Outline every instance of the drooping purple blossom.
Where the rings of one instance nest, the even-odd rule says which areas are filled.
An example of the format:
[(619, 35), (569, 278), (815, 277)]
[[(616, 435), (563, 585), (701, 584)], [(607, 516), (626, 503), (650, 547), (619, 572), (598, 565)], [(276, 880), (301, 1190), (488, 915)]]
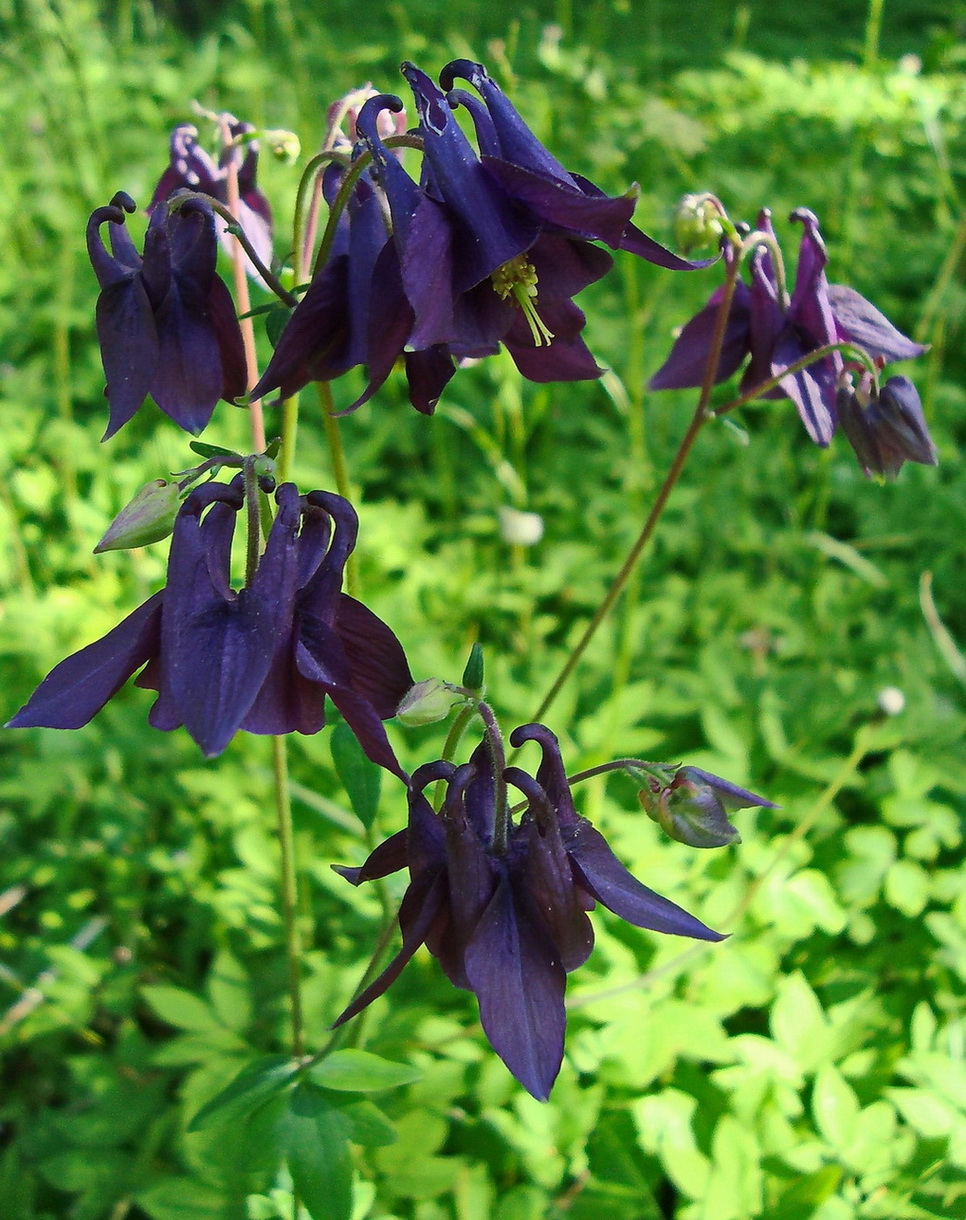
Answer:
[[(272, 259), (272, 216), (269, 202), (257, 185), (258, 141), (250, 140), (242, 147), (234, 144), (224, 149), (217, 163), (198, 142), (198, 131), (192, 124), (175, 127), (170, 140), (170, 161), (155, 189), (149, 208), (151, 212), (181, 189), (210, 195), (224, 205), (229, 206), (228, 185), (229, 166), (233, 163), (236, 169), (238, 186), (237, 221), (264, 266), (270, 267)], [(228, 135), (234, 140), (255, 130), (254, 126), (225, 114), (224, 119)], [(228, 234), (226, 221), (220, 216), (215, 218), (217, 230), (227, 253), (231, 256), (234, 248)], [(259, 278), (256, 270), (246, 256), (246, 269), (253, 278)]]
[[(769, 247), (762, 243), (750, 256), (750, 286), (738, 281), (729, 311), (715, 383), (728, 379), (750, 355), (740, 386), (742, 394), (749, 394), (775, 377), (781, 377), (778, 385), (762, 393), (765, 398), (791, 397), (810, 436), (818, 445), (827, 446), (837, 426), (836, 394), (844, 368), (843, 356), (836, 351), (796, 372), (782, 377), (784, 370), (825, 345), (846, 341), (862, 348), (879, 364), (921, 355), (927, 349), (902, 335), (875, 307), (852, 288), (826, 282), (827, 253), (814, 213), (800, 208), (789, 217), (803, 225), (795, 283), (790, 299), (780, 283)], [(664, 364), (648, 383), (653, 390), (701, 386), (709, 357), (721, 294), (720, 288), (701, 311), (684, 326)], [(768, 211), (759, 215), (758, 229), (774, 237)]]
[[(375, 849), (361, 867), (336, 870), (356, 885), (408, 867), (411, 879), (398, 913), (403, 947), (383, 973), (360, 994), (338, 1018), (337, 1025), (359, 1012), (387, 989), (422, 943), (428, 946), (453, 984), (476, 994), (483, 1028), (494, 1049), (522, 1085), (537, 1099), (547, 1099), (562, 1061), (565, 1027), (564, 998), (566, 975), (586, 961), (595, 941), (587, 913), (599, 902), (634, 926), (716, 942), (724, 938), (667, 899), (644, 886), (625, 869), (597, 830), (576, 812), (555, 736), (543, 725), (525, 725), (511, 734), (511, 745), (537, 740), (544, 755), (535, 777), (515, 767), (505, 768), (502, 779), (522, 792), (528, 804), (518, 823), (511, 822), (506, 804), (499, 809), (493, 756), (485, 740), (466, 765), (435, 762), (418, 769), (411, 782), (408, 826)], [(423, 793), (430, 782), (446, 780), (446, 795), (438, 814)]]
[(897, 376), (888, 379), (875, 395), (865, 384), (855, 388), (844, 384), (838, 391), (837, 401), (840, 424), (866, 475), (895, 478), (906, 460), (927, 465), (937, 465), (938, 456), (929, 433), (918, 391), (908, 378)]
[[(160, 206), (152, 214), (145, 236), (143, 257), (136, 250), (125, 225), (125, 213), (135, 211), (134, 201), (119, 192), (110, 205), (94, 210), (87, 225), (87, 249), (101, 289), (96, 308), (96, 326), (106, 378), (110, 416), (105, 440), (131, 419), (149, 393), (166, 414), (187, 431), (197, 435), (208, 423), (219, 397), (230, 401), (246, 391), (246, 368), (243, 342), (230, 293), (216, 272), (217, 242), (212, 210), (200, 200), (190, 200), (172, 210)], [(104, 223), (109, 223), (111, 252), (105, 247), (99, 230)]]
[(401, 646), (387, 625), (341, 589), (344, 567), (357, 539), (357, 517), (349, 502), (331, 493), (313, 491), (302, 497), (291, 483), (277, 490), (278, 512), (251, 582), (237, 592), (230, 585), (231, 544), (243, 496), (240, 476), (230, 485), (210, 483), (191, 492), (179, 512), (172, 539), (166, 585), (104, 637), (64, 660), (47, 676), (8, 727), (80, 728), (87, 723), (138, 669), (137, 685), (159, 693), (148, 718), (153, 727), (167, 731), (183, 725), (208, 757), (221, 753), (239, 728), (257, 734), (315, 733), (323, 727), (325, 697), (332, 699), (371, 760), (405, 778), (388, 741), (382, 721), (391, 717), (413, 681)]

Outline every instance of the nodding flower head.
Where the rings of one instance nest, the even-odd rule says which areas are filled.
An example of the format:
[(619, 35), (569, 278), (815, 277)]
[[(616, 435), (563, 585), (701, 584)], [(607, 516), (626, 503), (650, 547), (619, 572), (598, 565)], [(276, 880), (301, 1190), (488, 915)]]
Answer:
[[(337, 870), (355, 885), (408, 867), (410, 882), (399, 911), (403, 947), (387, 968), (340, 1016), (338, 1024), (359, 1012), (388, 988), (422, 943), (427, 945), (452, 983), (476, 994), (484, 1031), (499, 1056), (524, 1087), (539, 1100), (547, 1098), (562, 1061), (565, 1027), (564, 993), (567, 974), (585, 962), (595, 942), (587, 913), (598, 901), (625, 921), (654, 931), (714, 941), (724, 939), (682, 908), (644, 886), (624, 868), (599, 832), (575, 809), (556, 737), (545, 726), (535, 724), (518, 727), (509, 739), (515, 747), (533, 739), (541, 746), (542, 760), (534, 776), (514, 766), (499, 769), (486, 738), (463, 767), (440, 761), (417, 769), (411, 782), (408, 827), (377, 847), (362, 866)], [(506, 797), (507, 786), (518, 789), (526, 804), (518, 820), (512, 819)], [(442, 779), (446, 796), (436, 813), (423, 790)]]
[(149, 719), (154, 728), (171, 731), (183, 724), (207, 757), (220, 753), (240, 728), (256, 734), (314, 733), (323, 727), (325, 697), (331, 698), (372, 760), (406, 779), (389, 744), (382, 721), (391, 717), (413, 681), (401, 645), (386, 624), (341, 589), (345, 563), (355, 544), (358, 522), (352, 506), (337, 494), (315, 491), (301, 497), (292, 483), (277, 490), (278, 509), (264, 551), (244, 587), (236, 591), (230, 584), (231, 547), (237, 516), (244, 503), (241, 475), (229, 485), (211, 482), (189, 493), (175, 521), (165, 586), (103, 638), (64, 660), (47, 676), (8, 727), (79, 728), (87, 723), (138, 669), (137, 685), (158, 692)]
[[(213, 212), (203, 201), (192, 199), (170, 209), (167, 205), (154, 208), (145, 236), (143, 256), (138, 253), (127, 230), (125, 213), (135, 212), (134, 201), (119, 192), (109, 205), (94, 210), (87, 225), (87, 249), (101, 289), (96, 308), (96, 327), (106, 379), (110, 416), (105, 440), (127, 422), (150, 394), (162, 410), (185, 430), (197, 435), (207, 424), (220, 397), (229, 401), (245, 393), (247, 376), (243, 342), (230, 293), (216, 272), (217, 243)], [(109, 224), (111, 251), (104, 246), (100, 226)]]

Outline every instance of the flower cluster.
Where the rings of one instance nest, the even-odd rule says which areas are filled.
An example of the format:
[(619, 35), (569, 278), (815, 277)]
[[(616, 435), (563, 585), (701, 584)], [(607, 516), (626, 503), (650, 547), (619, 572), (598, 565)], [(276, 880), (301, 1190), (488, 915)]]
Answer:
[[(839, 391), (846, 376), (845, 361), (837, 350), (793, 372), (785, 372), (812, 353), (829, 345), (848, 342), (862, 349), (878, 366), (924, 354), (926, 348), (903, 335), (874, 306), (851, 287), (828, 283), (826, 276), (827, 253), (814, 213), (798, 208), (789, 218), (803, 225), (795, 282), (790, 298), (776, 264), (777, 242), (768, 210), (759, 213), (757, 231), (765, 240), (755, 246), (750, 258), (750, 285), (738, 280), (731, 300), (714, 380), (716, 384), (732, 376), (749, 356), (740, 384), (742, 395), (751, 395), (778, 377), (778, 384), (761, 392), (764, 398), (788, 397), (794, 402), (811, 440), (827, 447), (839, 421)], [(719, 288), (702, 310), (684, 326), (664, 364), (650, 380), (651, 389), (700, 387), (705, 376), (723, 293)], [(902, 447), (902, 458), (931, 464), (936, 459), (927, 435), (925, 443)], [(857, 429), (880, 431), (879, 418), (873, 413), (846, 433), (851, 440)], [(910, 382), (904, 379), (906, 403), (916, 398), (915, 412), (921, 422), (921, 407)], [(862, 460), (867, 470), (883, 471), (882, 465)], [(726, 259), (734, 259), (734, 249), (726, 244)]]
[[(494, 354), (503, 343), (526, 379), (538, 382), (592, 379), (601, 372), (581, 336), (585, 318), (571, 298), (610, 270), (613, 258), (594, 242), (626, 250), (672, 270), (706, 265), (679, 258), (632, 225), (635, 191), (613, 199), (559, 164), (536, 138), (482, 65), (459, 59), (443, 68), (440, 88), (414, 64), (401, 68), (412, 90), (419, 121), (414, 134), (424, 151), (420, 182), (411, 178), (383, 139), (383, 114), (403, 111), (401, 99), (384, 93), (367, 99), (354, 121), (358, 138), (351, 160), (358, 177), (331, 249), (281, 337), (275, 355), (253, 393), (260, 396), (279, 389), (287, 397), (311, 380), (328, 380), (352, 366), (367, 366), (367, 390), (352, 406), (365, 402), (381, 385), (398, 358), (404, 360), (412, 405), (429, 414), (461, 360)], [(455, 109), (466, 108), (476, 129), (477, 150), (456, 120)], [(332, 202), (349, 169), (329, 171), (325, 195)], [(452, 87), (457, 78), (468, 79), (480, 96)]]
[[(417, 769), (410, 790), (408, 827), (378, 846), (361, 867), (336, 870), (356, 885), (408, 867), (411, 880), (398, 913), (403, 947), (382, 974), (341, 1014), (336, 1025), (352, 1017), (385, 991), (424, 942), (453, 984), (476, 994), (483, 1030), (506, 1066), (535, 1098), (546, 1100), (560, 1067), (564, 1048), (566, 975), (587, 961), (595, 939), (587, 912), (599, 902), (630, 924), (659, 932), (718, 942), (723, 936), (635, 879), (619, 861), (599, 832), (575, 809), (556, 737), (545, 725), (533, 724), (516, 728), (509, 740), (517, 747), (530, 740), (540, 743), (543, 759), (534, 777), (515, 767), (499, 768), (487, 738), (460, 768), (441, 761)], [(512, 822), (506, 800), (507, 783), (522, 792), (527, 805), (518, 822)], [(446, 796), (437, 814), (424, 794), (426, 786), (440, 779), (446, 782)]]
[(344, 567), (357, 539), (357, 516), (349, 503), (337, 495), (316, 490), (301, 497), (292, 483), (277, 490), (278, 510), (263, 554), (247, 586), (236, 592), (230, 586), (231, 546), (237, 515), (244, 501), (241, 475), (230, 484), (210, 483), (189, 493), (175, 521), (165, 589), (155, 594), (103, 638), (64, 660), (49, 674), (7, 727), (79, 728), (88, 722), (138, 669), (137, 685), (159, 692), (149, 718), (153, 727), (169, 731), (183, 725), (208, 757), (221, 753), (239, 728), (257, 734), (314, 733), (324, 726), (324, 698), (331, 698), (372, 760), (405, 778), (389, 744), (382, 721), (391, 717), (413, 681), (401, 645), (387, 625), (341, 589)]

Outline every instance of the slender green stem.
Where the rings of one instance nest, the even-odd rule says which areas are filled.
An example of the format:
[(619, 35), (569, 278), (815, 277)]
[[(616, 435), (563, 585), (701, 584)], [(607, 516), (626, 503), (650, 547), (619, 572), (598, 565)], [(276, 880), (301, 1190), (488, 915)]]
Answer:
[[(331, 457), (333, 473), (338, 494), (346, 499), (351, 499), (351, 490), (347, 463), (340, 430), (334, 411), (334, 404), (329, 382), (318, 381), (316, 385), (320, 403)], [(358, 576), (354, 552), (349, 556), (346, 566), (346, 586), (348, 594), (353, 595), (357, 592)]]
[(288, 968), (291, 1016), (291, 1040), (293, 1057), (299, 1058), (304, 1052), (304, 1042), (301, 985), (301, 943), (297, 919), (298, 905), (297, 878), (291, 805), (288, 783), (287, 744), (285, 736), (274, 736), (272, 740), (278, 836), (281, 860), (282, 900), (285, 942)]
[(261, 539), (260, 526), (259, 490), (255, 468), (255, 455), (246, 458), (243, 465), (244, 493), (247, 526), (246, 549), (246, 570), (245, 581), (246, 587), (250, 586), (255, 576), (260, 555), (260, 543)]
[(840, 352), (861, 363), (869, 374), (875, 384), (877, 384), (879, 371), (874, 362), (865, 350), (847, 342), (837, 342), (817, 348), (782, 370), (778, 374), (759, 384), (730, 402), (714, 410), (713, 417), (718, 418), (736, 409), (761, 396), (777, 386), (787, 377), (795, 374), (836, 352)]
[(281, 400), (282, 423), (281, 444), (276, 463), (277, 478), (280, 483), (288, 481), (291, 477), (297, 440), (299, 409), (299, 396), (296, 394)]

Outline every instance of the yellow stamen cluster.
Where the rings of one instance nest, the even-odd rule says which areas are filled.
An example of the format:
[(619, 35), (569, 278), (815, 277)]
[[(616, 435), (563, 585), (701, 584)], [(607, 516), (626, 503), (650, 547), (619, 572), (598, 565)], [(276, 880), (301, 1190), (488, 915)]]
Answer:
[(521, 254), (509, 260), (490, 274), (494, 289), (503, 300), (511, 296), (523, 312), (532, 335), (535, 346), (550, 345), (554, 335), (539, 316), (536, 309), (537, 291), (537, 273), (525, 255)]

